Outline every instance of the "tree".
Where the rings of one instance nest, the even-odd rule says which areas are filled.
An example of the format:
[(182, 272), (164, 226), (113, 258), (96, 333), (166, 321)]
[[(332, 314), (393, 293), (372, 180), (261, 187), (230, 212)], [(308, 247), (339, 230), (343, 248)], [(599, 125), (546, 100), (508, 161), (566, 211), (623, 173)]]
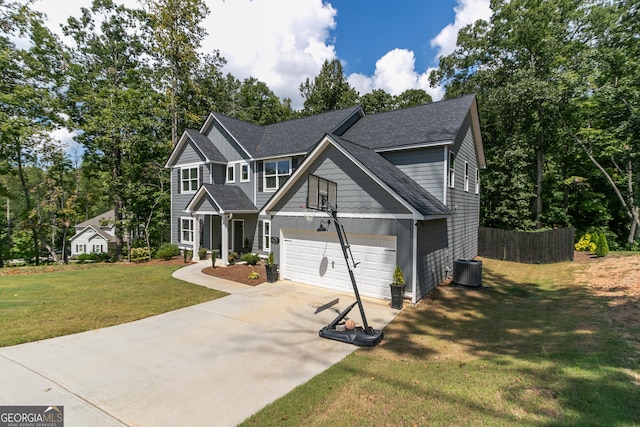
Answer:
[(300, 92), (305, 100), (303, 112), (304, 115), (312, 115), (324, 112), (331, 111), (356, 105), (358, 101), (358, 94), (348, 83), (343, 73), (342, 65), (338, 59), (334, 59), (330, 61), (326, 59), (323, 64), (320, 73), (314, 78), (313, 82), (308, 78), (299, 87)]
[(151, 19), (155, 41), (154, 52), (162, 67), (162, 75), (164, 75), (164, 85), (167, 89), (171, 122), (171, 142), (173, 146), (177, 143), (179, 136), (184, 129), (184, 124), (191, 107), (187, 101), (187, 95), (193, 88), (192, 70), (197, 69), (200, 63), (198, 51), (207, 31), (200, 24), (210, 11), (203, 0), (144, 0), (143, 3), (147, 6)]
[[(491, 3), (494, 13), (489, 22), (479, 21), (461, 30), (458, 37), (458, 47), (454, 53), (440, 59), (440, 69), (430, 76), (432, 83), (442, 82), (446, 83), (447, 97), (454, 97), (466, 93), (476, 93), (478, 97), (488, 163), (488, 169), (484, 182), (490, 181), (494, 174), (514, 177), (513, 181), (519, 183), (519, 194), (513, 194), (510, 186), (483, 186), (484, 199), (493, 202), (492, 210), (494, 217), (484, 225), (495, 223), (510, 224), (512, 228), (528, 228), (532, 222), (538, 229), (544, 225), (545, 211), (563, 203), (562, 193), (552, 188), (545, 190), (545, 184), (557, 185), (570, 177), (571, 170), (561, 167), (551, 167), (553, 163), (563, 164), (563, 156), (573, 157), (573, 152), (565, 149), (566, 140), (562, 138), (556, 111), (562, 107), (564, 89), (559, 82), (567, 63), (581, 47), (581, 30), (587, 11), (587, 2), (579, 0), (511, 0), (496, 0)], [(514, 207), (519, 211), (519, 217), (499, 218), (495, 213), (501, 210), (514, 212)], [(504, 154), (514, 150), (518, 152), (519, 169), (509, 164), (510, 157)], [(514, 196), (519, 201), (512, 207), (502, 206), (503, 201), (514, 200)], [(521, 210), (528, 198), (530, 208)]]
[[(64, 85), (62, 72), (65, 62), (65, 55), (59, 40), (44, 26), (42, 15), (32, 11), (26, 6), (18, 3), (0, 2), (0, 67), (2, 74), (0, 81), (0, 157), (4, 160), (2, 170), (18, 177), (19, 186), (24, 202), (20, 214), (22, 225), (31, 235), (31, 252), (36, 264), (39, 264), (41, 233), (38, 215), (38, 205), (33, 188), (39, 183), (39, 179), (30, 179), (30, 172), (41, 161), (41, 153), (53, 150), (53, 144), (48, 134), (62, 121), (58, 115), (58, 100), (61, 89)], [(26, 36), (29, 40), (27, 48), (17, 48), (10, 39), (12, 35)], [(1, 192), (7, 192), (6, 186)]]
[(70, 18), (64, 30), (76, 42), (70, 69), (70, 85), (67, 93), (69, 114), (73, 128), (83, 131), (75, 138), (86, 147), (85, 161), (108, 173), (108, 189), (114, 211), (116, 243), (115, 259), (120, 258), (123, 243), (122, 230), (127, 198), (127, 189), (130, 182), (137, 182), (137, 166), (141, 161), (148, 162), (160, 156), (165, 156), (169, 145), (162, 142), (163, 127), (162, 98), (155, 90), (154, 75), (149, 67), (149, 55), (147, 17), (144, 11), (131, 9), (115, 5), (111, 0), (94, 0), (91, 9), (83, 8), (81, 18)]
[(376, 89), (371, 92), (361, 96), (360, 102), (366, 114), (371, 114), (381, 112), (390, 111), (396, 109), (396, 101), (392, 95), (382, 89)]

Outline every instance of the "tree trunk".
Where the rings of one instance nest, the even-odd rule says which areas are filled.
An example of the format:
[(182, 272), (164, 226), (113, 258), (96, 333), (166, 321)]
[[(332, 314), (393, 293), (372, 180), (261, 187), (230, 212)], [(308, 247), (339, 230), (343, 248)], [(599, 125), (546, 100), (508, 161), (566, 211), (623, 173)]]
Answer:
[(21, 145), (19, 141), (16, 141), (16, 159), (19, 177), (22, 189), (25, 199), (25, 204), (27, 215), (26, 221), (31, 231), (35, 260), (35, 264), (39, 266), (39, 242), (37, 225), (31, 217), (32, 203), (28, 186), (22, 163)]

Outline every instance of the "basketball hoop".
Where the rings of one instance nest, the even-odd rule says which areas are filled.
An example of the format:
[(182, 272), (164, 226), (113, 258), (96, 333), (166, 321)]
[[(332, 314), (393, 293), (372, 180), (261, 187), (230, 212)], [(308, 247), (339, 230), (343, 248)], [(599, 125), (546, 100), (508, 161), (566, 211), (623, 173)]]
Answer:
[(303, 211), (304, 217), (307, 222), (313, 222), (314, 218), (315, 218), (315, 214), (313, 209), (309, 209), (306, 205), (307, 204), (302, 204), (304, 205), (300, 205), (300, 208), (304, 210)]

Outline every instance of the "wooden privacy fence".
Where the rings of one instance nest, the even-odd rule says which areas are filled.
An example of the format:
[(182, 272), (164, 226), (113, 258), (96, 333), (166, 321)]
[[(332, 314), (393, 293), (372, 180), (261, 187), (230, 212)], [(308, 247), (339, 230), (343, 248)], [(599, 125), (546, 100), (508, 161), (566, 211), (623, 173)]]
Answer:
[(478, 239), (478, 255), (483, 257), (525, 263), (550, 263), (573, 260), (574, 250), (574, 228), (564, 228), (538, 232), (522, 232), (499, 229), (480, 227)]

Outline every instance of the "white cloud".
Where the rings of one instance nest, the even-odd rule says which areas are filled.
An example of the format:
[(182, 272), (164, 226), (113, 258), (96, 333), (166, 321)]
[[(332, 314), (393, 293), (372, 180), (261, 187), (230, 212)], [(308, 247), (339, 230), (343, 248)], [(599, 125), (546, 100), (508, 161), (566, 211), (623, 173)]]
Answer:
[(229, 1), (218, 0), (209, 2), (211, 13), (204, 24), (209, 34), (204, 47), (207, 52), (217, 48), (228, 61), (224, 72), (229, 72), (237, 78), (242, 79), (252, 76), (264, 82), (281, 98), (290, 97), (294, 108), (301, 108), (302, 102), (298, 87), (307, 77), (311, 78), (318, 74), (324, 61), (333, 59), (336, 55), (334, 46), (328, 43), (329, 31), (335, 27), (336, 10), (329, 4), (319, 0), (296, 1), (284, 0), (235, 0)]
[(457, 36), (460, 29), (480, 19), (488, 21), (492, 14), (489, 0), (458, 0), (458, 5), (454, 8), (455, 14), (454, 23), (450, 23), (444, 28), (440, 32), (435, 38), (431, 40), (431, 47), (438, 47), (438, 52), (437, 57), (449, 55), (455, 50), (457, 41)]
[(351, 74), (347, 79), (352, 86), (361, 94), (369, 93), (374, 89), (381, 89), (395, 96), (396, 96), (409, 89), (422, 89), (431, 95), (435, 101), (443, 97), (443, 90), (440, 88), (430, 88), (428, 78), (431, 68), (427, 69), (424, 73), (418, 73), (415, 69), (415, 58), (414, 54), (411, 50), (403, 49), (394, 49), (386, 54), (376, 62), (376, 68), (373, 76), (369, 77), (362, 74)]

